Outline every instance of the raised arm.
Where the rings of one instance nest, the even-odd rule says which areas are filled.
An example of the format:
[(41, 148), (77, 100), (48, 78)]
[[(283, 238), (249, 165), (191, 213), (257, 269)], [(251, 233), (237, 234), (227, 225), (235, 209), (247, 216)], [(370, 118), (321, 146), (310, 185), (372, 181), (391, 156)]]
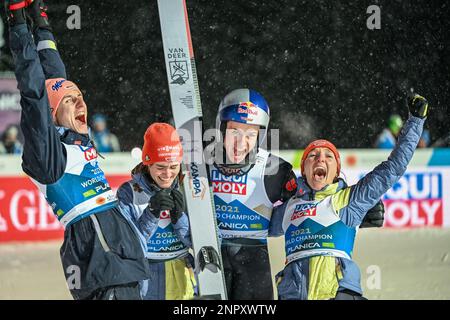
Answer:
[[(402, 177), (406, 170), (408, 164), (412, 158), (422, 133), (423, 127), (428, 111), (428, 102), (422, 97), (418, 95), (407, 98), (407, 104), (411, 115), (402, 130), (397, 143), (390, 155), (387, 161), (383, 162), (363, 178), (355, 185), (350, 188), (350, 192), (347, 191), (348, 201), (348, 206), (344, 207), (340, 212), (341, 219), (348, 225), (352, 226), (356, 226), (360, 225), (367, 211), (374, 206), (383, 195)], [(341, 195), (345, 194), (345, 190)]]
[(45, 5), (40, 1), (35, 0), (28, 6), (27, 11), (33, 22), (33, 32), (36, 46), (44, 73), (46, 79), (57, 78), (62, 78), (67, 79), (66, 70), (63, 62), (57, 50), (56, 43), (48, 19), (46, 11), (48, 10)]
[(39, 56), (44, 73), (46, 79), (57, 78), (67, 78), (66, 70), (63, 62), (56, 47), (56, 43), (52, 33), (45, 29), (37, 29), (34, 34), (37, 48)]
[(63, 175), (66, 163), (66, 158), (59, 136), (54, 125), (50, 111), (45, 84), (45, 77), (36, 48), (32, 36), (25, 23), (21, 23), (10, 26), (10, 46), (15, 66), (15, 73), (21, 95), (21, 99), (20, 103), (22, 108), (21, 119), (21, 128), (25, 139), (22, 168), (30, 176), (39, 182), (45, 184), (49, 184), (55, 182)]

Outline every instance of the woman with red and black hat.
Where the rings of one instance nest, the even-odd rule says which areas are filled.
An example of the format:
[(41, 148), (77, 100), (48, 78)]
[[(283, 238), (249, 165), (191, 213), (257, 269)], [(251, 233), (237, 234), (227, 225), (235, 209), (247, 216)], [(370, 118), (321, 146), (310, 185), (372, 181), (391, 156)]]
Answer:
[(270, 231), (271, 235), (285, 235), (286, 266), (277, 276), (278, 293), (280, 299), (298, 299), (302, 300), (323, 299), (354, 300), (363, 299), (360, 283), (360, 271), (352, 258), (354, 241), (357, 229), (361, 224), (366, 213), (403, 175), (420, 139), (428, 109), (428, 102), (418, 94), (407, 99), (410, 116), (401, 133), (397, 144), (387, 160), (379, 165), (353, 186), (349, 186), (339, 177), (341, 166), (339, 152), (333, 144), (326, 140), (317, 140), (309, 144), (305, 150), (301, 162), (301, 176), (298, 180), (297, 194), (276, 210), (273, 216), (273, 227)]
[(151, 277), (142, 283), (142, 297), (147, 300), (172, 300), (191, 299), (194, 295), (195, 280), (192, 269), (193, 259), (188, 251), (191, 246), (190, 232), (188, 216), (185, 212), (185, 203), (184, 196), (179, 189), (181, 164), (183, 154), (180, 139), (175, 129), (171, 125), (164, 123), (154, 123), (148, 127), (144, 136), (144, 142), (142, 154), (142, 162), (132, 170), (132, 179), (121, 186), (117, 193), (122, 209), (140, 230), (147, 244), (146, 253), (151, 272)]

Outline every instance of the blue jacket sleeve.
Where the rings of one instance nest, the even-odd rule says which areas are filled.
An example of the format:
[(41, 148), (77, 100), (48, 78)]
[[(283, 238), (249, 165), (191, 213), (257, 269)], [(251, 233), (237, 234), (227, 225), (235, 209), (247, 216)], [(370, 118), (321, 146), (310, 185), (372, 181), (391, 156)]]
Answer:
[(282, 204), (273, 208), (272, 216), (269, 225), (269, 234), (268, 232), (269, 237), (275, 237), (282, 236), (284, 233), (282, 227), (283, 218), (284, 216), (288, 201), (287, 201)]
[(67, 79), (67, 76), (65, 66), (57, 50), (56, 46), (56, 42), (53, 35), (49, 30), (39, 28), (34, 32), (34, 37), (41, 64), (43, 69), (44, 73), (46, 79), (57, 78), (63, 78)]
[(15, 73), (21, 96), (20, 104), (22, 108), (21, 119), (21, 127), (25, 141), (23, 153), (22, 157), (23, 161), (22, 165), (23, 171), (39, 182), (45, 184), (55, 183), (63, 175), (66, 165), (66, 156), (64, 147), (60, 141), (60, 137), (54, 125), (50, 111), (45, 86), (45, 77), (33, 39), (25, 24), (21, 24), (11, 28), (10, 33), (10, 46), (15, 65)]
[(144, 253), (147, 252), (147, 239), (141, 231), (138, 226), (136, 214), (137, 212), (133, 204), (133, 196), (131, 187), (129, 183), (125, 183), (117, 190), (117, 196), (119, 200), (119, 209), (121, 213), (130, 224), (136, 232), (137, 235), (140, 241), (141, 246)]
[(183, 243), (186, 247), (192, 247), (192, 244), (190, 232), (189, 219), (187, 214), (183, 213), (181, 217), (178, 219), (177, 223), (173, 225), (174, 231), (178, 237)]
[(138, 218), (138, 227), (148, 241), (158, 229), (159, 218), (155, 217), (151, 212), (148, 206), (144, 211), (142, 215)]
[(157, 218), (150, 212), (148, 207), (143, 211), (142, 215), (138, 216), (138, 211), (133, 202), (133, 194), (130, 183), (125, 183), (119, 188), (117, 192), (117, 196), (121, 205), (122, 213), (129, 217), (138, 229), (140, 233), (144, 236), (145, 240), (148, 241), (158, 228), (159, 218)]
[(133, 224), (137, 226), (137, 221), (138, 219), (136, 209), (134, 208), (133, 201), (133, 197), (132, 190), (130, 184), (127, 182), (121, 185), (118, 189), (116, 194), (118, 199), (122, 206), (121, 205), (121, 210), (124, 215), (127, 219), (128, 220), (133, 222)]
[(355, 185), (351, 186), (349, 201), (347, 206), (340, 210), (340, 215), (341, 219), (345, 224), (355, 227), (360, 225), (367, 211), (373, 207), (379, 200), (403, 175), (407, 168), (408, 164), (412, 158), (422, 133), (423, 126), (425, 119), (410, 116), (402, 130), (397, 143), (390, 155), (388, 159), (376, 167)]

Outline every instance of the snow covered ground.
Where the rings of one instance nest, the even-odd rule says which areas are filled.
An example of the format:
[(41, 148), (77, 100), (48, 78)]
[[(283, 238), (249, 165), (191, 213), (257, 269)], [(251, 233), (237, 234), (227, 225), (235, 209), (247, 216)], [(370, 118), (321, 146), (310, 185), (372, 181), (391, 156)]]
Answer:
[[(365, 298), (374, 299), (450, 299), (450, 229), (441, 229), (426, 228), (422, 229), (405, 230), (383, 229), (361, 229), (358, 233), (354, 250), (354, 258), (361, 270), (361, 282)], [(280, 257), (284, 258), (284, 255), (276, 257), (274, 253), (272, 270), (274, 274), (283, 267)], [(271, 242), (272, 253), (278, 252), (277, 248), (283, 244), (281, 238)]]
[[(369, 299), (450, 299), (450, 229), (428, 229), (404, 230), (381, 229), (377, 230), (361, 230), (358, 235), (355, 250), (355, 259), (361, 268), (362, 283), (365, 294)], [(0, 245), (0, 299), (67, 299), (71, 298), (65, 283), (62, 267), (59, 258), (60, 241), (55, 242)], [(274, 274), (282, 268), (284, 262), (283, 245), (282, 239), (272, 239), (270, 243), (271, 254)]]

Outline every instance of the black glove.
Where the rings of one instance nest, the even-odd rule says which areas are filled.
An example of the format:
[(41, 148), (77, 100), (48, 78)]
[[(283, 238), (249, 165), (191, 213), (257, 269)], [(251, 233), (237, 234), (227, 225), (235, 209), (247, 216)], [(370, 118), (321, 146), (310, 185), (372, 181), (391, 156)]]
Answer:
[(27, 5), (27, 4), (25, 0), (6, 0), (4, 3), (6, 12), (7, 20), (9, 24), (11, 27), (18, 24), (25, 24), (26, 22), (26, 18), (24, 9)]
[(44, 2), (43, 0), (34, 0), (26, 9), (26, 13), (29, 18), (31, 19), (32, 23), (32, 30), (36, 30), (37, 28), (41, 28), (46, 29), (50, 31), (52, 31), (48, 19), (46, 12), (47, 12), (47, 7)]
[(376, 205), (367, 212), (360, 226), (360, 228), (366, 228), (381, 227), (383, 226), (385, 209), (384, 206), (383, 202), (380, 200)]
[(171, 193), (172, 198), (174, 202), (174, 207), (170, 212), (170, 216), (172, 224), (175, 224), (181, 216), (184, 211), (185, 213), (185, 201), (184, 196), (181, 191), (174, 189)]
[(413, 116), (418, 117), (423, 119), (423, 118), (427, 117), (429, 109), (428, 102), (425, 98), (417, 94), (409, 94), (407, 98), (407, 104), (409, 111)]
[(149, 204), (149, 208), (152, 214), (157, 218), (159, 218), (161, 211), (170, 210), (172, 210), (175, 206), (175, 204), (170, 194), (170, 190), (163, 189), (163, 190), (158, 191), (156, 194), (151, 197)]

